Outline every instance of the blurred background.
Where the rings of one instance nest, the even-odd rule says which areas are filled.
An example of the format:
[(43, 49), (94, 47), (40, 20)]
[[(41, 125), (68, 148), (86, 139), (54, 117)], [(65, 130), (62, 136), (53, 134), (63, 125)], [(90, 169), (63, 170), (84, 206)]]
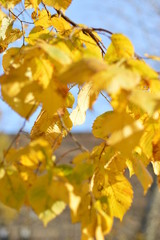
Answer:
[[(135, 48), (136, 53), (143, 57), (145, 53), (153, 55), (160, 55), (160, 0), (103, 0), (99, 1), (95, 0), (73, 0), (72, 4), (66, 12), (67, 16), (77, 23), (82, 23), (90, 27), (99, 27), (107, 29), (115, 33), (122, 33), (130, 38)], [(159, 228), (160, 224), (160, 195), (156, 186), (156, 180), (145, 198), (143, 195), (143, 190), (136, 178), (134, 176), (131, 180), (135, 191), (133, 206), (124, 218), (123, 222), (116, 221), (110, 236), (106, 237), (107, 240), (156, 240), (160, 239), (160, 232)], [(70, 223), (70, 217), (67, 209), (59, 218), (49, 224), (47, 228), (43, 228), (42, 224), (37, 219), (34, 213), (25, 208), (18, 214), (12, 210), (0, 204), (0, 240), (11, 239), (24, 239), (67, 240), (80, 240), (80, 227), (78, 224), (73, 226)], [(0, 98), (0, 158), (6, 145), (10, 143), (13, 136), (20, 128), (23, 124), (24, 120), (19, 116), (6, 104)], [(88, 111), (86, 121), (82, 126), (78, 126), (73, 129), (73, 132), (78, 132), (75, 137), (90, 149), (96, 144), (98, 144), (97, 140), (93, 139), (90, 133), (94, 119), (100, 114), (111, 109), (100, 96), (92, 111)], [(38, 114), (39, 109), (26, 124), (24, 131), (29, 132)], [(59, 152), (64, 152), (71, 148), (73, 143), (67, 138), (64, 142)], [(149, 60), (148, 62), (151, 66), (160, 72), (160, 63)], [(101, 36), (106, 47), (110, 43), (108, 37)], [(0, 74), (3, 74), (2, 63), (2, 54), (0, 54)], [(29, 140), (24, 136), (20, 136), (24, 138), (19, 141), (25, 143)], [(73, 93), (76, 95), (78, 89), (73, 89)], [(73, 157), (72, 154), (67, 157)], [(15, 44), (20, 44), (20, 41)]]

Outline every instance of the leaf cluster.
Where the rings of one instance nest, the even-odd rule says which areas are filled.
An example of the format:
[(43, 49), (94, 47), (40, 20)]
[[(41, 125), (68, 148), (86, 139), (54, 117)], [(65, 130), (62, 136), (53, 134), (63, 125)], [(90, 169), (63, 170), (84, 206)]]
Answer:
[[(82, 240), (89, 239), (104, 239), (104, 235), (110, 232), (115, 217), (121, 220), (132, 204), (133, 194), (132, 186), (124, 174), (128, 168), (131, 176), (136, 175), (146, 193), (153, 180), (147, 168), (151, 161), (155, 174), (160, 177), (160, 87), (159, 74), (146, 63), (142, 58), (138, 57), (130, 40), (122, 34), (118, 33), (114, 34), (104, 29), (89, 28), (84, 25), (75, 23), (65, 15), (65, 10), (71, 5), (71, 0), (25, 0), (25, 6), (19, 14), (14, 10), (24, 4), (19, 0), (10, 1), (0, 0), (1, 5), (0, 14), (0, 50), (3, 54), (3, 67), (4, 73), (0, 78), (2, 100), (27, 121), (40, 105), (41, 111), (31, 130), (29, 144), (20, 148), (14, 148), (12, 143), (5, 152), (0, 163), (0, 201), (12, 208), (19, 210), (24, 204), (32, 208), (45, 225), (63, 211), (67, 205), (70, 206), (72, 223), (81, 222)], [(89, 151), (77, 141), (70, 131), (73, 126), (83, 124), (85, 120), (87, 110), (91, 109), (101, 93), (104, 97), (104, 103), (107, 109), (109, 103), (113, 110), (107, 111), (95, 119), (92, 130), (94, 136), (101, 139), (102, 143)], [(78, 150), (82, 151), (68, 164), (62, 164), (61, 160), (68, 152), (56, 160), (55, 150), (61, 145), (63, 140), (68, 134), (76, 144), (77, 148), (70, 151)], [(98, 32), (107, 34), (111, 42), (107, 50), (102, 42)], [(73, 109), (74, 99), (70, 89), (78, 85), (77, 107)], [(8, 45), (22, 38), (22, 47), (12, 47)], [(23, 15), (26, 11), (30, 18), (29, 22), (22, 19)], [(13, 26), (17, 20), (20, 24), (19, 29)], [(155, 60), (160, 60), (155, 56), (147, 56)]]

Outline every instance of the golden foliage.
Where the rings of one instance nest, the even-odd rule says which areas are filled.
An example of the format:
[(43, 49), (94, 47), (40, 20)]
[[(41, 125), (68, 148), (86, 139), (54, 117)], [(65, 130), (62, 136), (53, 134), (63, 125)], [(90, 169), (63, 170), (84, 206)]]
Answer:
[[(30, 21), (22, 20), (23, 10), (17, 17), (14, 6), (19, 7), (20, 0), (5, 1), (1, 0), (1, 4), (5, 9), (5, 14), (0, 8), (0, 50), (3, 54), (2, 64), (4, 72), (0, 77), (1, 93), (2, 98), (14, 111), (22, 116), (26, 122), (39, 106), (41, 111), (32, 128), (28, 145), (18, 148), (14, 148), (12, 143), (1, 155), (0, 166), (0, 201), (7, 206), (18, 210), (24, 205), (30, 206), (36, 213), (45, 225), (63, 211), (67, 204), (70, 208), (72, 222), (81, 222), (82, 240), (92, 239), (103, 240), (105, 235), (110, 232), (115, 217), (122, 220), (124, 215), (130, 207), (133, 199), (133, 192), (131, 184), (125, 176), (125, 171), (128, 167), (131, 176), (135, 173), (143, 188), (145, 194), (152, 183), (152, 178), (146, 167), (151, 161), (159, 182), (160, 170), (160, 92), (159, 73), (138, 57), (130, 40), (124, 35), (119, 33), (113, 34), (109, 31), (111, 43), (106, 51), (100, 37), (97, 32), (107, 32), (103, 29), (89, 28), (82, 24), (75, 23), (64, 14), (65, 10), (70, 6), (72, 0), (25, 0), (25, 9), (30, 16)], [(87, 111), (93, 109), (93, 105), (97, 100), (100, 93), (103, 97), (106, 108), (110, 104), (113, 110), (104, 113), (95, 119), (92, 130), (94, 136), (101, 139), (102, 143), (89, 151), (76, 140), (70, 131), (74, 125), (79, 125), (84, 123)], [(69, 151), (79, 150), (83, 152), (63, 165), (61, 161), (69, 152), (64, 153), (61, 157), (56, 159), (55, 152), (67, 135), (70, 135), (78, 147)], [(76, 85), (79, 89), (76, 106), (73, 110), (74, 98), (70, 90)], [(18, 38), (22, 40), (22, 46), (10, 47), (9, 43), (14, 43)], [(150, 55), (148, 58), (159, 61), (159, 57)], [(14, 24), (18, 20), (21, 28), (14, 28)], [(50, 12), (51, 8), (55, 10), (55, 15)], [(17, 136), (22, 132), (21, 128)]]

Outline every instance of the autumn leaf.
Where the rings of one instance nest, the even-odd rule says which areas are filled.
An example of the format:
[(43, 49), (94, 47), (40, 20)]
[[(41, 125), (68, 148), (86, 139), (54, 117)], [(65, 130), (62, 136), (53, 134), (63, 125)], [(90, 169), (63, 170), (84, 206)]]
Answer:
[(26, 189), (25, 185), (21, 179), (21, 178), (18, 172), (15, 171), (10, 173), (6, 172), (4, 176), (0, 179), (0, 187), (1, 185), (0, 192), (0, 201), (4, 204), (12, 208), (14, 208), (17, 210), (19, 210), (22, 206), (24, 203), (26, 195)]
[(70, 115), (70, 117), (72, 121), (74, 126), (76, 125), (80, 125), (84, 123), (86, 116), (86, 111), (91, 107), (98, 96), (99, 95), (92, 91), (92, 83), (86, 83), (81, 89), (78, 95), (78, 99), (76, 108), (74, 109)]
[(85, 183), (81, 189), (81, 201), (76, 215), (72, 215), (72, 221), (73, 223), (78, 222), (82, 223), (81, 224), (82, 237), (81, 238), (85, 240), (94, 238), (98, 240), (100, 239), (104, 239), (104, 234), (107, 234), (111, 230), (113, 222), (113, 218), (108, 215), (103, 209), (102, 205), (100, 201), (94, 201), (93, 203), (92, 195), (88, 192), (88, 185), (86, 184)]
[(56, 46), (52, 45), (50, 45), (42, 41), (41, 40), (38, 44), (38, 47), (42, 48), (51, 58), (52, 59), (58, 63), (62, 65), (70, 64), (71, 63), (71, 59), (70, 56), (69, 56), (62, 50)]
[[(146, 161), (145, 156), (141, 155), (140, 155), (137, 153), (136, 152), (133, 156), (133, 157), (130, 161), (130, 159), (127, 160), (127, 164), (130, 171), (130, 176), (134, 175), (135, 173), (140, 182), (144, 190), (144, 194), (146, 194), (149, 188), (153, 182), (152, 176), (151, 175), (147, 169), (145, 163)], [(149, 158), (147, 162), (149, 163)], [(144, 160), (145, 158), (145, 161)]]
[(52, 166), (53, 166), (52, 155), (52, 150), (48, 142), (42, 138), (38, 138), (27, 145), (25, 147), (18, 149), (11, 148), (6, 156), (6, 160), (7, 165), (10, 165), (18, 169), (20, 177), (21, 177), (21, 182), (22, 180), (25, 182), (26, 186), (32, 186), (32, 185), (36, 178), (38, 173), (42, 173), (47, 167)]
[(127, 62), (127, 66), (132, 70), (139, 73), (143, 79), (147, 80), (152, 79), (157, 79), (158, 77), (158, 76), (157, 72), (148, 65), (148, 64), (141, 60), (133, 59), (129, 59)]
[(92, 58), (88, 59), (82, 59), (72, 64), (71, 64), (67, 67), (62, 72), (59, 76), (59, 80), (64, 83), (73, 83), (82, 84), (86, 82), (90, 81), (91, 77), (95, 74), (99, 72), (107, 69), (107, 65), (102, 61)]
[(140, 107), (143, 111), (148, 113), (148, 115), (152, 116), (154, 112), (160, 108), (160, 95), (146, 91), (140, 90), (135, 90), (130, 94), (129, 99), (130, 101)]
[(133, 191), (131, 186), (127, 179), (124, 177), (122, 173), (114, 174), (111, 169), (111, 171), (104, 170), (103, 172), (98, 170), (97, 170), (95, 174), (94, 180), (93, 193), (96, 199), (100, 199), (105, 197), (106, 199), (102, 205), (103, 210), (107, 212), (107, 214), (113, 217), (114, 216), (122, 220), (124, 215), (131, 205), (133, 196)]
[(32, 207), (42, 221), (43, 221), (44, 225), (47, 225), (49, 221), (53, 220), (56, 216), (62, 213), (66, 206), (66, 205), (63, 201), (59, 200), (53, 200), (51, 196), (50, 195), (50, 180), (48, 175), (43, 175), (45, 176), (40, 176), (33, 185), (31, 189), (29, 190), (28, 195), (30, 203)]
[(63, 34), (68, 36), (71, 32), (70, 31), (72, 27), (71, 27), (70, 23), (69, 23), (64, 19), (61, 17), (60, 18), (57, 14), (55, 15), (51, 18), (51, 19), (53, 27), (59, 32), (63, 35)]
[(20, 2), (22, 1), (20, 0), (9, 0), (11, 1), (4, 0), (0, 0), (0, 2), (4, 8), (5, 7), (7, 9), (12, 8)]
[(134, 48), (130, 40), (125, 36), (121, 34), (119, 34), (115, 33), (117, 34), (112, 34), (111, 39), (112, 42), (111, 43), (108, 48), (104, 58), (109, 63), (113, 63), (122, 59), (129, 59), (133, 57), (134, 55)]
[[(130, 155), (133, 149), (139, 144), (139, 140), (142, 135), (143, 131), (143, 127), (139, 120), (135, 121), (126, 113), (124, 112), (121, 113), (117, 112), (106, 112), (98, 117), (95, 121), (93, 125), (93, 129), (92, 131), (95, 137), (101, 138), (107, 140), (107, 144), (108, 144), (115, 147), (116, 149), (120, 151), (126, 156)], [(126, 148), (126, 142), (128, 147)]]
[(44, 28), (42, 29), (46, 28), (45, 29), (50, 27), (52, 26), (51, 15), (47, 13), (48, 12), (44, 9), (38, 11), (38, 16), (36, 16), (36, 19), (33, 19), (34, 21), (35, 26), (38, 27), (38, 26)]
[(44, 39), (48, 37), (49, 31), (48, 29), (43, 29), (43, 27), (41, 26), (37, 26), (33, 28), (27, 37), (25, 37), (25, 42), (26, 42), (32, 45), (35, 45), (36, 41), (37, 43), (37, 38), (42, 39)]
[(4, 17), (2, 20), (2, 21), (0, 29), (0, 53), (6, 50), (6, 49), (10, 43), (15, 42), (15, 41), (23, 36), (23, 33), (18, 29), (14, 29), (12, 28), (13, 24), (13, 20), (12, 19), (8, 17)]
[[(140, 76), (132, 71), (129, 70), (122, 66), (120, 67), (117, 65), (109, 65), (105, 71), (101, 71), (97, 73), (91, 78), (90, 77), (91, 82), (92, 80), (93, 88), (97, 91), (105, 90), (108, 94), (112, 95), (116, 95), (118, 93), (122, 90), (130, 91), (138, 85), (140, 81)], [(100, 82), (99, 80), (100, 78)]]
[(47, 5), (51, 6), (58, 10), (63, 9), (61, 10), (66, 10), (70, 5), (72, 1), (73, 0), (43, 0), (43, 2)]
[(40, 2), (40, 0), (25, 0), (25, 6), (26, 8), (31, 7), (33, 7), (35, 10), (36, 11)]
[[(54, 115), (50, 115), (43, 109), (42, 109), (31, 131), (31, 139), (35, 139), (39, 137), (42, 137), (48, 141), (54, 151), (57, 147), (58, 148), (62, 141), (63, 137), (64, 137), (67, 135), (67, 131), (63, 128), (60, 117), (59, 117), (58, 113), (52, 114)], [(68, 130), (69, 131), (72, 127), (72, 123), (70, 119), (69, 114), (67, 110), (64, 110), (61, 117), (63, 122)]]
[(158, 131), (157, 134), (156, 133), (152, 141), (152, 143), (153, 151), (152, 149), (153, 154), (153, 158), (152, 163), (154, 171), (154, 172), (156, 175), (160, 175), (160, 135)]

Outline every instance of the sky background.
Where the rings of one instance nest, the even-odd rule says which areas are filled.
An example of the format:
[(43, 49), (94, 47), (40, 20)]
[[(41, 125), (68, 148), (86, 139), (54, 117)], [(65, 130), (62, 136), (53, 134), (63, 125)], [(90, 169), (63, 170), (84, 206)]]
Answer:
[[(130, 38), (135, 48), (136, 53), (142, 56), (146, 53), (153, 55), (160, 55), (160, 0), (103, 0), (99, 1), (95, 0), (73, 0), (72, 4), (66, 12), (66, 15), (74, 21), (78, 23), (82, 23), (90, 27), (101, 27), (111, 31), (115, 33), (122, 33)], [(24, 119), (17, 114), (6, 104), (0, 100), (0, 132), (11, 133), (16, 133), (20, 128), (23, 125)], [(91, 131), (92, 125), (95, 118), (100, 114), (111, 109), (109, 105), (103, 98), (101, 95), (98, 100), (94, 106), (92, 111), (88, 111), (85, 123), (83, 125), (79, 126), (73, 128), (73, 131), (83, 132), (86, 131)], [(26, 124), (24, 131), (30, 131), (33, 124), (40, 110), (40, 108), (30, 119)], [(152, 65), (156, 70), (160, 71), (160, 63), (154, 63), (151, 61), (147, 62)], [(0, 74), (3, 74), (2, 67), (2, 54), (0, 54)], [(109, 41), (106, 37), (102, 36), (103, 42), (108, 47)], [(74, 89), (75, 95), (78, 89)]]

